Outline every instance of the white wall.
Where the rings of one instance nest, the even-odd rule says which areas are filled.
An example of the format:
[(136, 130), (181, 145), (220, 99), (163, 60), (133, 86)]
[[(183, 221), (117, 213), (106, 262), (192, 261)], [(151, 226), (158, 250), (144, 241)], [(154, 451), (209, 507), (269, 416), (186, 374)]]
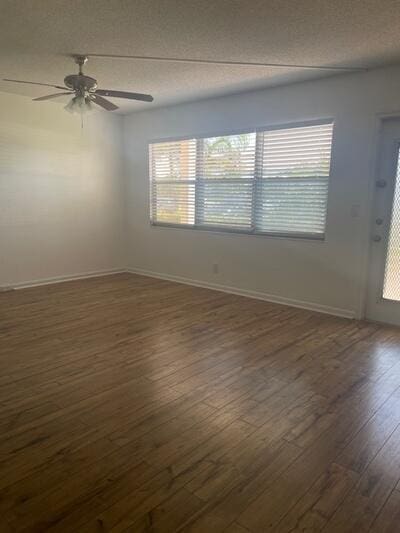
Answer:
[[(124, 117), (125, 162), (127, 179), (128, 263), (131, 268), (210, 283), (222, 284), (242, 290), (256, 291), (261, 294), (349, 315), (360, 314), (363, 304), (365, 274), (369, 247), (369, 199), (374, 172), (379, 112), (395, 113), (400, 107), (400, 68), (394, 67), (365, 73), (349, 74), (289, 86), (138, 113)], [(330, 117), (335, 121), (326, 241), (322, 242), (229, 234), (151, 227), (149, 223), (147, 144), (149, 140), (203, 133), (222, 133), (229, 130), (295, 122)], [(212, 274), (212, 263), (219, 263), (220, 274)], [(352, 217), (353, 205), (360, 206), (358, 217)]]
[(79, 275), (85, 273), (125, 267), (123, 233), (123, 181), (121, 161), (121, 117), (100, 112), (88, 116), (82, 131), (79, 117), (71, 115), (64, 111), (62, 104), (33, 102), (24, 97), (0, 93), (0, 285), (11, 285), (56, 277)]

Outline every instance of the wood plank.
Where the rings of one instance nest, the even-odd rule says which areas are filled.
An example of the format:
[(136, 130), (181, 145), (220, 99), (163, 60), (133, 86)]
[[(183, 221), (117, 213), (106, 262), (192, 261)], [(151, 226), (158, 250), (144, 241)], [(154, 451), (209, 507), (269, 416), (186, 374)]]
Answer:
[(344, 468), (339, 465), (332, 463), (310, 489), (284, 517), (275, 527), (275, 533), (301, 533), (305, 531), (321, 531), (332, 516), (345, 497), (348, 492), (357, 481), (358, 475), (351, 471)]
[(371, 533), (396, 533), (399, 531), (400, 517), (400, 491), (394, 490), (390, 495), (372, 525), (370, 529)]
[(384, 506), (400, 478), (400, 427), (399, 425), (365, 470), (359, 481), (350, 492), (328, 523), (324, 531), (331, 533), (339, 531), (345, 533), (357, 531), (363, 532), (369, 530), (377, 517), (381, 512), (385, 515), (391, 512), (390, 507), (384, 510)]

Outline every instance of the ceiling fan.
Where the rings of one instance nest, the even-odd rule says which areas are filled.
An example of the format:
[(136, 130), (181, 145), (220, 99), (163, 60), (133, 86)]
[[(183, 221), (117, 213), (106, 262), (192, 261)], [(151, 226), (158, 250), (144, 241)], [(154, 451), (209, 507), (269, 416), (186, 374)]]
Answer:
[(67, 95), (75, 95), (64, 109), (72, 113), (77, 112), (81, 114), (92, 109), (92, 104), (96, 104), (107, 111), (114, 111), (119, 107), (104, 97), (104, 96), (149, 102), (154, 101), (151, 95), (123, 91), (100, 89), (97, 88), (97, 80), (84, 74), (82, 69), (88, 58), (87, 56), (78, 55), (74, 56), (74, 59), (79, 68), (78, 74), (71, 74), (66, 76), (64, 80), (65, 86), (54, 85), (45, 83), (7, 79), (3, 81), (51, 87), (67, 92), (61, 92), (32, 99), (35, 101), (44, 101)]

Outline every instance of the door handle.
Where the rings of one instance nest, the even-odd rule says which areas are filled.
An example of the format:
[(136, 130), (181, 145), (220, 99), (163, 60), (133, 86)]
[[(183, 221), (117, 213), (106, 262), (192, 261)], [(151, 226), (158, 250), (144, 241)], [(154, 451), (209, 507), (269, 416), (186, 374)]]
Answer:
[(375, 242), (379, 242), (383, 239), (382, 238), (380, 235), (374, 235), (372, 238), (373, 241)]

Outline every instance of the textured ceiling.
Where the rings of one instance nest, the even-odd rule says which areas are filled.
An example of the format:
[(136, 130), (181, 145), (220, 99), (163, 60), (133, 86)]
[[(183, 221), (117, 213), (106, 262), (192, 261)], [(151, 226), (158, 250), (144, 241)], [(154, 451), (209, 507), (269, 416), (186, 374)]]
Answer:
[[(0, 0), (0, 77), (14, 78), (60, 84), (66, 74), (75, 72), (75, 66), (67, 54), (80, 53), (167, 56), (262, 62), (351, 66), (376, 66), (400, 61), (400, 1), (394, 0), (111, 0)], [(273, 68), (182, 64), (91, 58), (85, 72), (97, 79), (101, 88), (150, 93), (156, 98), (153, 104), (136, 103), (114, 100), (124, 112), (181, 102), (330, 75), (332, 72)], [(0, 90), (33, 97), (48, 94), (46, 88), (13, 85), (0, 81)], [(61, 105), (58, 103), (41, 103), (37, 105)]]

